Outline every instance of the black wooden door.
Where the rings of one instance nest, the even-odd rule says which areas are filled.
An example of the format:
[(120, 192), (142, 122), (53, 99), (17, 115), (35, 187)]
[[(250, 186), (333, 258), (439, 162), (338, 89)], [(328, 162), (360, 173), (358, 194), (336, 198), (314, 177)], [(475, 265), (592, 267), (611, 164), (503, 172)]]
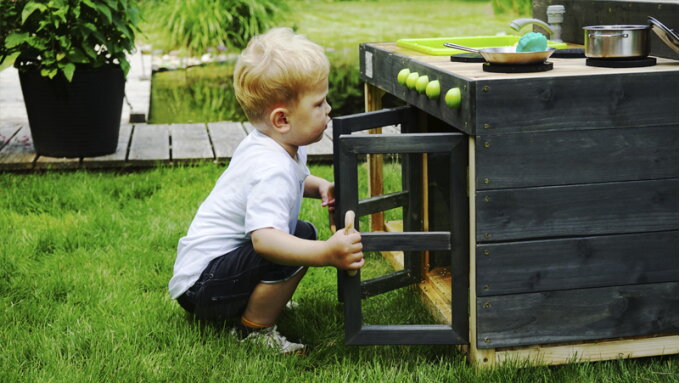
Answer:
[[(356, 212), (354, 227), (361, 232), (359, 217), (400, 206), (404, 208), (404, 231), (397, 233), (361, 233), (364, 251), (404, 251), (404, 269), (361, 282), (361, 271), (352, 277), (343, 271), (338, 272), (338, 292), (344, 303), (345, 327), (345, 343), (355, 345), (380, 344), (468, 344), (468, 205), (466, 192), (467, 141), (463, 133), (410, 133), (417, 131), (417, 110), (407, 106), (341, 117), (333, 119), (333, 133), (336, 204), (335, 224), (338, 229), (343, 227), (345, 213), (349, 210)], [(362, 299), (422, 281), (421, 252), (427, 250), (448, 251), (451, 258), (452, 280), (452, 325), (367, 325), (363, 324)], [(422, 153), (448, 153), (450, 174), (450, 199), (449, 210), (441, 214), (449, 214), (451, 223), (448, 231), (421, 232), (418, 214), (420, 207), (419, 173)], [(400, 154), (402, 169), (403, 191), (360, 200), (358, 199), (357, 155), (380, 154)], [(402, 134), (352, 134), (360, 131), (397, 124), (401, 124)]]

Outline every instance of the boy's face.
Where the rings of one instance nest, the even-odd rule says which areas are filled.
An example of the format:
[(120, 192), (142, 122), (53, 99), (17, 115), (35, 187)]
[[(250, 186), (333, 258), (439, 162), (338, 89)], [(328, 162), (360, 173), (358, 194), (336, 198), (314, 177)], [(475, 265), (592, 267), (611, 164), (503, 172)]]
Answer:
[(287, 135), (287, 143), (296, 146), (301, 146), (320, 141), (327, 126), (330, 121), (329, 115), (331, 108), (326, 99), (328, 91), (328, 80), (324, 80), (312, 87), (301, 95), (297, 103), (292, 107), (290, 112), (287, 117), (291, 128)]

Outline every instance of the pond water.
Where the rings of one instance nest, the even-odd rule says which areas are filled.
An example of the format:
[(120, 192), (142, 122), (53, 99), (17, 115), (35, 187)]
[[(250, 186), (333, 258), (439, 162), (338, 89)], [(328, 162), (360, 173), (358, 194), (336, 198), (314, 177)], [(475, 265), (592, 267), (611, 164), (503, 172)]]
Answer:
[(196, 66), (178, 70), (162, 71), (154, 73), (151, 88), (151, 98), (149, 122), (154, 124), (169, 123), (189, 123), (219, 121), (245, 121), (246, 117), (235, 99), (232, 80), (233, 68), (233, 63), (213, 63), (202, 66)]
[[(152, 78), (149, 122), (154, 124), (207, 122), (216, 121), (245, 121), (246, 117), (235, 98), (233, 87), (233, 63), (211, 63), (184, 69), (160, 71), (154, 73)], [(332, 65), (329, 77), (329, 102), (333, 108), (332, 116), (346, 115), (363, 111), (363, 89), (357, 64), (349, 63)]]

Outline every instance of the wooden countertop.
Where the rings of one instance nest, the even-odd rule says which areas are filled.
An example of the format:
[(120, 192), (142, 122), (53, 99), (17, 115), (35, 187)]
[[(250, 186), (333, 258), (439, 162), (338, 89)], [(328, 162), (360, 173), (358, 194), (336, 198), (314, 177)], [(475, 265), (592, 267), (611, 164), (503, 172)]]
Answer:
[(457, 76), (473, 81), (481, 80), (543, 78), (550, 77), (583, 76), (637, 73), (664, 72), (678, 72), (678, 61), (664, 58), (657, 58), (657, 65), (647, 67), (631, 68), (605, 68), (586, 66), (585, 59), (550, 58), (548, 61), (552, 62), (554, 66), (553, 70), (536, 73), (499, 73), (483, 72), (481, 63), (473, 63), (451, 62), (449, 56), (434, 56), (399, 47), (393, 42), (387, 43), (367, 43), (366, 45), (407, 57), (426, 65), (445, 71), (453, 73)]

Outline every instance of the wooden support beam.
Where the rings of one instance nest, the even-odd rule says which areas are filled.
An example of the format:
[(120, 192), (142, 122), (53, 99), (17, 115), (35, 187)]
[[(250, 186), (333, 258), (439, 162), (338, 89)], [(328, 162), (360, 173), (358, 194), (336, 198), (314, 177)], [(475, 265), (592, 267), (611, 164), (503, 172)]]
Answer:
[[(383, 194), (383, 154), (368, 154), (368, 160), (369, 196), (372, 197)], [(382, 97), (385, 92), (378, 88), (366, 83), (364, 88), (365, 92), (365, 112), (378, 110), (382, 108)], [(371, 215), (371, 231), (384, 231), (384, 213), (380, 212)], [(377, 128), (368, 130), (370, 134), (381, 134), (383, 129)]]

